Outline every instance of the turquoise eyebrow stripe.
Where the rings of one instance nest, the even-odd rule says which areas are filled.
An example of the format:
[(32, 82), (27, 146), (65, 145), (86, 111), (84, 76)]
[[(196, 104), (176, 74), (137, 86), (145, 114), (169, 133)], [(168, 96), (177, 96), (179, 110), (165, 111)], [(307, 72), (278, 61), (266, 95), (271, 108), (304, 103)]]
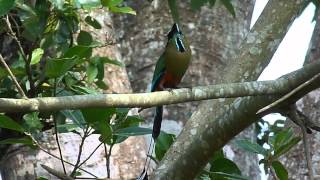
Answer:
[(184, 52), (185, 50), (184, 44), (183, 43), (180, 38), (175, 38), (175, 43), (177, 48), (180, 52)]

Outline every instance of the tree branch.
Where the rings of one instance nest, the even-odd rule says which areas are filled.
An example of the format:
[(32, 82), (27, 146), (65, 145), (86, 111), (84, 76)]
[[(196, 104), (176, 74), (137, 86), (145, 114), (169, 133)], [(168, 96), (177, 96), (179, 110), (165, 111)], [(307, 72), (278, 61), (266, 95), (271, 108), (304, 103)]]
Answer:
[(7, 27), (12, 38), (14, 39), (18, 46), (20, 52), (25, 62), (25, 67), (26, 73), (28, 77), (29, 82), (30, 84), (31, 92), (33, 92), (35, 91), (34, 82), (32, 76), (32, 71), (30, 63), (31, 61), (31, 55), (28, 57), (24, 50), (20, 41), (17, 37), (15, 32), (13, 30), (11, 26), (11, 24), (9, 20), (9, 16), (7, 14), (6, 18), (3, 18), (6, 23)]
[(311, 70), (314, 68), (320, 69), (320, 61), (309, 65), (295, 72), (293, 72), (276, 80), (268, 81), (236, 83), (204, 86), (189, 88), (178, 89), (170, 91), (166, 91), (147, 93), (121, 94), (111, 94), (89, 95), (81, 95), (58, 97), (47, 97), (23, 99), (0, 98), (0, 112), (17, 112), (40, 111), (53, 111), (67, 109), (76, 109), (98, 107), (148, 107), (160, 105), (172, 104), (195, 101), (222, 98), (240, 97), (249, 96), (255, 96), (275, 94), (279, 95), (287, 93), (292, 89), (298, 86), (305, 81), (308, 81), (310, 76), (305, 76), (302, 81), (297, 81), (297, 74), (312, 74)]
[(20, 85), (19, 84), (16, 78), (12, 72), (9, 67), (6, 63), (2, 55), (0, 53), (0, 60), (3, 65), (9, 74), (12, 80), (17, 88), (19, 92), (22, 97), (22, 98), (27, 99), (27, 97), (24, 92)]
[[(274, 111), (271, 109), (277, 108), (277, 106), (283, 106), (284, 103), (287, 104), (291, 102), (295, 102), (297, 99), (293, 97), (303, 91), (304, 94), (306, 92), (305, 88), (310, 88), (310, 84), (314, 84), (314, 82), (320, 82), (320, 73), (316, 75), (309, 80), (300, 85), (293, 90), (276, 101), (265, 107), (261, 109), (256, 113), (259, 114), (265, 114), (271, 111)], [(292, 101), (288, 102), (290, 98), (291, 100)]]
[[(161, 161), (151, 179), (171, 179), (175, 178), (184, 179), (193, 179), (202, 169), (207, 163), (212, 156), (212, 153), (220, 149), (231, 139), (260, 118), (255, 114), (259, 109), (275, 101), (280, 96), (257, 96), (255, 97), (249, 97), (233, 99), (227, 99), (216, 101), (207, 101), (201, 104), (188, 121), (182, 131)], [(269, 0), (261, 15), (244, 40), (238, 50), (237, 55), (231, 58), (225, 69), (221, 70), (218, 82), (243, 82), (256, 80), (269, 62), (296, 16), (303, 10), (307, 2), (297, 0), (293, 3), (285, 0)], [(313, 69), (311, 73), (300, 76), (296, 79), (303, 84), (305, 78), (309, 79), (316, 74), (319, 73), (319, 69)]]
[(46, 171), (62, 180), (74, 180), (73, 178), (67, 175), (66, 174), (51, 168), (43, 164), (41, 164), (41, 167), (45, 169)]

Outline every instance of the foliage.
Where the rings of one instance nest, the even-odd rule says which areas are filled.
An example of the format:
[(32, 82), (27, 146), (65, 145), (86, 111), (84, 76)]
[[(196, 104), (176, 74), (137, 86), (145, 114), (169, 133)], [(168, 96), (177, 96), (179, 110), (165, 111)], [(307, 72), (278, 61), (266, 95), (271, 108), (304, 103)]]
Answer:
[[(216, 0), (190, 0), (190, 5), (192, 9), (192, 10), (196, 11), (200, 9), (203, 6), (207, 4), (209, 4), (209, 8), (210, 6), (211, 8), (216, 4)], [(177, 1), (175, 0), (168, 0), (168, 3), (172, 17), (173, 21), (179, 24), (180, 22), (179, 12), (178, 10)], [(231, 0), (219, 0), (219, 1), (228, 11), (235, 19), (236, 15), (235, 10), (231, 2)]]
[[(135, 11), (131, 8), (124, 5), (123, 0), (40, 0), (34, 1), (12, 0), (0, 0), (0, 28), (1, 36), (7, 36), (14, 41), (9, 45), (14, 47), (10, 56), (4, 56), (12, 71), (22, 88), (29, 98), (36, 97), (61, 96), (68, 96), (86, 94), (98, 94), (109, 88), (104, 79), (104, 65), (114, 65), (123, 67), (122, 63), (115, 59), (92, 55), (94, 48), (108, 46), (110, 41), (103, 42), (93, 36), (91, 32), (84, 30), (82, 26), (87, 25), (97, 30), (103, 27), (97, 19), (89, 15), (90, 10), (102, 7), (114, 13), (126, 13), (135, 15)], [(8, 130), (12, 136), (0, 136), (0, 144), (24, 144), (32, 147), (41, 145), (38, 141), (42, 131), (55, 127), (57, 133), (71, 132), (79, 135), (84, 139), (93, 134), (98, 134), (100, 142), (112, 146), (123, 141), (130, 136), (150, 134), (150, 129), (137, 127), (142, 120), (139, 116), (128, 115), (129, 109), (125, 108), (93, 108), (95, 109), (65, 110), (57, 112), (36, 112), (16, 115), (8, 114), (0, 115), (0, 127)], [(1, 67), (0, 71), (1, 97), (16, 98), (21, 97), (6, 70)], [(76, 176), (78, 166), (82, 162), (78, 162), (72, 175)]]
[(244, 139), (235, 141), (236, 145), (241, 148), (249, 152), (262, 155), (263, 157), (259, 162), (259, 164), (262, 164), (266, 173), (270, 173), (275, 172), (276, 176), (281, 180), (288, 180), (288, 173), (286, 169), (279, 160), (279, 159), (283, 154), (287, 153), (300, 141), (300, 137), (294, 135), (293, 130), (290, 128), (283, 129), (284, 121), (282, 120), (278, 120), (272, 125), (266, 121), (261, 120), (259, 123), (261, 128), (263, 125), (267, 126), (265, 131), (259, 131), (262, 132), (258, 137), (258, 142), (252, 142), (249, 140)]
[[(207, 4), (209, 4), (210, 7), (213, 7), (216, 3), (217, 0), (191, 0), (191, 8), (194, 10), (198, 10), (203, 6)], [(230, 13), (234, 18), (236, 15), (235, 10), (231, 2), (231, 0), (219, 0), (219, 1)]]
[[(232, 161), (226, 158), (225, 157), (222, 150), (221, 151), (215, 152), (209, 162), (210, 169), (205, 168), (197, 178), (198, 179), (217, 179), (226, 180), (231, 179), (248, 180), (249, 178), (241, 175), (241, 172), (237, 165)], [(173, 143), (175, 139), (175, 135), (171, 134), (168, 134), (164, 132), (161, 132), (157, 140), (157, 142), (155, 148), (155, 157), (151, 157), (151, 159), (158, 161), (160, 161), (164, 156), (164, 155), (170, 147), (172, 143)]]

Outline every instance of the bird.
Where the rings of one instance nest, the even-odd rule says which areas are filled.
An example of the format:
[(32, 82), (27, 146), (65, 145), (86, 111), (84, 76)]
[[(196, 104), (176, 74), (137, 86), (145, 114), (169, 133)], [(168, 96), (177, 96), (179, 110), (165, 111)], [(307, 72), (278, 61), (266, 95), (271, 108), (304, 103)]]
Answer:
[[(166, 89), (170, 89), (177, 88), (188, 68), (191, 60), (191, 50), (186, 38), (180, 29), (178, 24), (174, 23), (171, 29), (167, 35), (167, 43), (164, 50), (162, 54), (156, 63), (151, 85), (151, 92), (162, 91)], [(155, 143), (160, 133), (162, 120), (163, 110), (163, 106), (157, 106), (155, 112), (152, 133), (152, 137)], [(145, 167), (144, 168), (143, 173), (147, 171)], [(148, 154), (150, 149), (151, 143), (149, 147)]]

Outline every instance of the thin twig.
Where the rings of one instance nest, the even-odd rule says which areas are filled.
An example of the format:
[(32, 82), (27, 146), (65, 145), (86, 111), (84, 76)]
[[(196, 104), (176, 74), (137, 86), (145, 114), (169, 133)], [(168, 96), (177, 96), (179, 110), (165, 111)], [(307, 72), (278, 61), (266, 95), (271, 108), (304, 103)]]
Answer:
[[(54, 126), (55, 134), (55, 139), (58, 147), (60, 159), (61, 159), (61, 163), (63, 168), (64, 173), (67, 174), (66, 169), (64, 163), (61, 147), (59, 141), (58, 133), (57, 122), (55, 112), (53, 115)], [(54, 82), (54, 86), (53, 95), (56, 96), (56, 94), (57, 80), (55, 77)]]
[(82, 163), (80, 163), (78, 167), (81, 167), (85, 162), (89, 160), (92, 156), (103, 143), (100, 143), (92, 152)]
[(17, 22), (13, 16), (11, 15), (9, 15), (16, 28), (17, 32), (17, 37), (20, 37), (21, 32), (20, 34), (19, 26)]
[(46, 171), (62, 180), (74, 180), (72, 177), (68, 176), (65, 174), (61, 172), (51, 168), (43, 164), (41, 164), (41, 167), (45, 169)]
[(111, 177), (109, 176), (110, 172), (109, 174), (108, 161), (108, 157), (107, 159), (108, 155), (108, 152), (106, 144), (104, 142), (104, 148), (106, 160), (106, 164), (107, 174), (107, 178)]
[(276, 174), (272, 168), (270, 168), (270, 174), (273, 176), (274, 180), (278, 180), (278, 176), (277, 178)]
[(260, 114), (265, 112), (275, 107), (285, 101), (289, 98), (297, 93), (301, 90), (309, 85), (315, 81), (320, 77), (320, 73), (317, 74), (307, 81), (301, 84), (297, 87), (285, 95), (281, 97), (281, 98), (267, 106), (259, 110), (256, 114)]
[(72, 171), (70, 176), (73, 177), (74, 177), (77, 169), (78, 169), (81, 158), (83, 146), (86, 138), (88, 137), (88, 132), (89, 126), (87, 125), (86, 129), (82, 138), (81, 142), (79, 146), (79, 150), (76, 163), (73, 170)]
[(302, 132), (303, 136), (303, 143), (305, 151), (304, 151), (305, 153), (307, 164), (309, 179), (310, 180), (314, 180), (313, 170), (311, 157), (310, 153), (311, 155), (310, 149), (310, 145), (307, 135), (306, 127), (301, 127)]
[(16, 78), (5, 61), (2, 55), (0, 53), (0, 60), (3, 65), (9, 74), (14, 83), (17, 88), (19, 92), (22, 97), (22, 98), (27, 99), (28, 99), (23, 90), (19, 84)]
[(9, 20), (9, 16), (7, 14), (6, 18), (4, 18), (5, 21), (11, 36), (16, 42), (23, 58), (25, 62), (25, 66), (26, 74), (27, 74), (30, 85), (31, 92), (35, 91), (34, 80), (33, 82), (31, 66), (30, 64), (31, 60), (31, 56), (27, 57), (27, 56), (24, 50), (20, 41), (17, 37), (15, 32), (12, 29), (11, 24)]
[[(61, 160), (59, 157), (51, 153), (47, 150), (41, 146), (40, 145), (36, 145), (40, 148), (39, 149), (43, 151), (49, 155), (57, 159)], [(96, 178), (98, 178), (97, 176), (88, 171), (84, 169), (79, 167), (78, 169), (81, 170), (86, 173)], [(74, 164), (65, 160), (62, 160), (67, 164), (68, 164), (72, 166), (76, 166)]]
[(308, 140), (307, 133), (307, 128), (309, 128), (305, 121), (305, 117), (300, 115), (295, 105), (292, 105), (290, 108), (289, 112), (287, 113), (288, 117), (298, 125), (301, 129), (303, 137), (303, 142), (304, 150), (308, 172), (309, 180), (314, 180), (313, 170), (311, 157), (310, 144)]
[(18, 46), (19, 50), (20, 51), (22, 56), (23, 56), (24, 61), (27, 62), (27, 57), (21, 44), (21, 43), (15, 34), (15, 33), (12, 29), (11, 24), (9, 20), (9, 18), (7, 15), (6, 18), (3, 18), (5, 21), (11, 36), (16, 42)]
[(111, 144), (108, 152), (107, 147), (105, 143), (104, 146), (104, 147), (106, 159), (107, 176), (107, 178), (110, 178), (110, 160), (112, 149), (114, 144)]
[[(59, 157), (51, 153), (39, 144), (35, 138), (30, 134), (26, 132), (24, 134), (32, 139), (32, 141), (36, 147), (37, 147), (44, 152), (53, 157), (59, 160), (61, 160)], [(79, 168), (79, 169), (88, 174), (96, 178), (98, 178), (97, 176), (86, 170), (82, 168)], [(63, 160), (66, 164), (68, 164), (72, 166), (76, 166), (75, 165), (65, 160)]]

